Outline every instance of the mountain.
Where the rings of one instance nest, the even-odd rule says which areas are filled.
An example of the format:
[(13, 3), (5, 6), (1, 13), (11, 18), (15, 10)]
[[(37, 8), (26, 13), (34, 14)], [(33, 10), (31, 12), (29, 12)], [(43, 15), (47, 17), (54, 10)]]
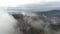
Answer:
[(60, 15), (60, 10), (49, 10), (49, 11), (37, 12), (35, 13), (39, 14), (50, 15)]
[(60, 10), (51, 10), (47, 11), (37, 12), (36, 13), (40, 15), (44, 15), (48, 17), (59, 17), (60, 19)]

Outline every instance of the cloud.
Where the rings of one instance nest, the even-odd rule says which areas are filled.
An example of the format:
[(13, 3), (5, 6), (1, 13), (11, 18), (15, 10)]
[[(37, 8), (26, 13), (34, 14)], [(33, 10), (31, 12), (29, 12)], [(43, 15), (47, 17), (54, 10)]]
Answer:
[(32, 3), (36, 3), (42, 1), (40, 0), (0, 0), (0, 7), (16, 7), (16, 5), (28, 4), (29, 2), (29, 4)]
[(60, 1), (58, 0), (0, 0), (0, 7), (16, 7), (17, 5), (21, 5), (24, 4), (22, 5), (27, 4), (39, 3), (47, 2), (54, 1), (55, 2), (56, 1)]
[[(43, 2), (43, 3), (38, 3), (38, 4), (27, 4), (27, 5), (24, 5), (23, 10), (25, 8), (25, 10), (28, 10), (28, 11), (30, 10), (30, 11), (46, 11), (46, 10), (54, 10), (54, 9), (57, 10), (57, 9), (60, 9), (60, 2), (53, 2), (53, 1), (52, 2)], [(28, 9), (30, 9), (28, 10)]]
[[(15, 10), (12, 10), (16, 12), (15, 10), (18, 10), (18, 11), (27, 11), (28, 12), (28, 11), (46, 11), (46, 10), (60, 9), (60, 1), (59, 0), (35, 0), (35, 1), (34, 0), (0, 0), (0, 7), (13, 7), (13, 9), (15, 9)], [(15, 6), (16, 8), (14, 8)], [(6, 8), (9, 9), (9, 8)], [(12, 9), (12, 8), (11, 8)]]

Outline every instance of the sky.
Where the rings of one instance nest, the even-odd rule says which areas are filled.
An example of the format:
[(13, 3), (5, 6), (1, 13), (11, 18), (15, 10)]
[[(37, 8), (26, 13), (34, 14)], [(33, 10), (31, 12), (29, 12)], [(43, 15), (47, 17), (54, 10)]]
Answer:
[[(8, 11), (6, 9), (8, 9), (8, 7), (23, 7), (21, 9), (23, 8), (24, 9), (24, 11), (45, 11), (45, 10), (58, 9), (60, 10), (60, 0), (0, 0), (0, 11), (3, 11), (4, 12), (4, 11)], [(20, 9), (17, 8), (13, 8), (13, 9), (18, 9), (19, 11)], [(1, 8), (2, 6), (3, 8)], [(28, 8), (27, 10), (26, 8)], [(32, 8), (34, 8), (33, 10)], [(7, 7), (7, 8), (4, 7)], [(5, 10), (3, 11), (3, 10)], [(10, 11), (10, 12), (12, 12)], [(25, 8), (25, 9), (24, 8)]]
[(19, 5), (31, 3), (40, 2), (42, 0), (0, 0), (0, 7), (16, 7), (16, 5)]
[(60, 1), (58, 0), (0, 0), (0, 7), (16, 7), (18, 5), (30, 4), (35, 3), (47, 2), (52, 1)]

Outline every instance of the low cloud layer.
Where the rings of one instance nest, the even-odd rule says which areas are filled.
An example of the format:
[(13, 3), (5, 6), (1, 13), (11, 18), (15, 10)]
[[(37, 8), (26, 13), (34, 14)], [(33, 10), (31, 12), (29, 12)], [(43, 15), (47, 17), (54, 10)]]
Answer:
[(52, 10), (60, 9), (60, 2), (47, 2), (45, 3), (44, 3), (40, 4), (42, 3), (34, 4), (28, 4), (24, 7), (27, 8), (26, 10), (30, 9), (28, 10), (35, 11), (41, 11)]

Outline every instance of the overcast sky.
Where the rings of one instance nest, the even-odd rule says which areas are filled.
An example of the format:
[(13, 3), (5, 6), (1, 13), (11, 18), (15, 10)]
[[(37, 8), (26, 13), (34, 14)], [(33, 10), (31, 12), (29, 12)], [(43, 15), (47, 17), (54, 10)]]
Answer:
[[(60, 0), (0, 0), (0, 7), (21, 7), (23, 8), (20, 8), (28, 11), (30, 10), (31, 11), (38, 11), (36, 10), (41, 11), (49, 10), (56, 9), (60, 9)], [(2, 9), (0, 8), (2, 11), (3, 8)], [(17, 8), (13, 8), (15, 9)], [(4, 9), (5, 9), (6, 8), (4, 8)], [(24, 9), (24, 8), (25, 8), (26, 9)], [(28, 9), (27, 10), (27, 8), (28, 8)], [(20, 10), (20, 9), (19, 9), (19, 10)]]
[(60, 1), (60, 0), (0, 0), (0, 7), (16, 7), (18, 4), (19, 6), (23, 4), (23, 5), (26, 4), (38, 3), (39, 3), (43, 2), (41, 3), (46, 2), (54, 1), (52, 2), (59, 1)]
[(43, 0), (0, 0), (0, 7), (16, 7), (18, 5), (26, 4), (39, 2)]

